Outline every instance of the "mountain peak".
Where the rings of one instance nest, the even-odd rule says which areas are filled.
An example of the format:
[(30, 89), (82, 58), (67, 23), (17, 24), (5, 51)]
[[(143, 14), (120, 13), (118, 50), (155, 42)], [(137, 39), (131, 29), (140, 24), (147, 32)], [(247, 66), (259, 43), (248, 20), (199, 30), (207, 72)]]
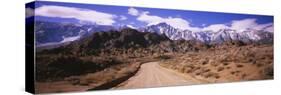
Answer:
[(148, 24), (147, 27), (156, 26), (168, 27), (172, 27), (172, 26), (164, 22), (159, 22), (161, 23), (156, 23)]
[(160, 22), (162, 23), (158, 23), (157, 25), (162, 26), (170, 26), (170, 25), (164, 22)]
[[(136, 28), (130, 25), (125, 25), (121, 26), (118, 28), (114, 28), (113, 26), (99, 25), (79, 25), (63, 23), (53, 22), (37, 21), (36, 27), (36, 31), (37, 37), (36, 41), (38, 45), (43, 44), (49, 45), (54, 43), (58, 43), (68, 41), (63, 39), (68, 38), (72, 38), (79, 37), (83, 38), (88, 36), (96, 32), (106, 32), (111, 30), (115, 30), (123, 32), (123, 30), (125, 34), (133, 34), (136, 32), (147, 32), (155, 34), (162, 35), (167, 37), (171, 40), (180, 40), (182, 39), (187, 40), (191, 40), (203, 42), (207, 44), (212, 43), (220, 43), (231, 40), (236, 40), (245, 42), (249, 42), (263, 40), (267, 40), (272, 41), (273, 37), (273, 33), (272, 32), (268, 32), (265, 30), (259, 30), (249, 29), (241, 31), (233, 29), (221, 29), (218, 31), (211, 30), (209, 31), (202, 31), (196, 32), (189, 30), (184, 30), (178, 29), (164, 22), (159, 23), (144, 27), (145, 28)], [(131, 32), (126, 32), (126, 31), (130, 31)]]

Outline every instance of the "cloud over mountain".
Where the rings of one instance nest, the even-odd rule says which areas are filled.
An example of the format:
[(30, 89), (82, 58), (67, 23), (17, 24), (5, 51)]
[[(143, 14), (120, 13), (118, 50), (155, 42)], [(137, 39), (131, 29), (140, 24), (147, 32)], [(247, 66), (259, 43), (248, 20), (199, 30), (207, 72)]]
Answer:
[(121, 15), (119, 19), (120, 20), (127, 20), (127, 17), (123, 15)]
[(164, 22), (176, 28), (183, 29), (183, 30), (185, 29), (189, 29), (190, 25), (189, 27), (190, 23), (189, 22), (181, 18), (177, 18), (169, 17), (165, 18), (158, 16), (154, 15), (150, 15), (149, 12), (143, 12), (137, 19), (137, 20), (147, 23), (148, 25), (152, 25)]
[(73, 18), (82, 21), (87, 21), (95, 23), (99, 25), (111, 25), (117, 21), (113, 20), (116, 18), (116, 15), (108, 13), (101, 12), (93, 10), (80, 8), (72, 7), (57, 6), (49, 5), (45, 5), (35, 9), (36, 14), (34, 15), (39, 16), (51, 17), (64, 18)]
[[(238, 31), (243, 31), (248, 29), (261, 30), (265, 30), (271, 32), (273, 32), (273, 22), (263, 23), (258, 23), (256, 18), (231, 19), (227, 22), (217, 23), (211, 23), (207, 25), (201, 26), (199, 26), (188, 20), (189, 18), (181, 16), (179, 12), (179, 14), (170, 14), (166, 16), (158, 14), (152, 11), (148, 10), (139, 9), (131, 7), (122, 11), (127, 11), (124, 13), (121, 12), (117, 14), (113, 13), (100, 11), (96, 11), (96, 9), (91, 9), (75, 7), (62, 6), (52, 5), (44, 5), (35, 9), (35, 14), (34, 13), (34, 9), (28, 8), (26, 8), (26, 16), (29, 17), (34, 15), (36, 16), (51, 17), (66, 19), (70, 19), (68, 18), (79, 20), (79, 22), (83, 22), (94, 23), (100, 25), (111, 25), (115, 24), (117, 25), (121, 23), (128, 24), (130, 24), (125, 20), (133, 20), (129, 22), (135, 22), (137, 28), (145, 26), (155, 25), (161, 23), (166, 23), (175, 28), (183, 30), (188, 30), (196, 32), (203, 31), (213, 31), (215, 32), (220, 30), (221, 29), (233, 29)], [(164, 12), (160, 14), (165, 14), (165, 12)], [(116, 21), (118, 20), (119, 22)]]
[(214, 24), (210, 25), (201, 29), (201, 30), (206, 31), (219, 31), (221, 29), (229, 29), (230, 27), (224, 24)]
[(247, 18), (249, 19), (235, 20), (231, 21), (230, 24), (231, 25), (223, 24), (216, 24), (210, 25), (201, 29), (204, 31), (210, 30), (215, 31), (217, 31), (221, 29), (231, 29), (239, 31), (237, 32), (242, 31), (244, 31), (248, 29), (263, 30), (265, 30), (269, 32), (273, 32), (273, 23), (258, 24), (256, 20), (257, 19), (251, 18)]
[(271, 23), (259, 24), (255, 18), (249, 18), (237, 20), (233, 20), (227, 23), (212, 24), (207, 26), (201, 27), (196, 27), (191, 25), (193, 24), (189, 21), (185, 19), (178, 17), (170, 17), (172, 16), (167, 17), (163, 17), (156, 15), (151, 15), (149, 11), (146, 11), (138, 10), (135, 8), (129, 8), (128, 11), (128, 13), (132, 15), (137, 16), (136, 20), (147, 24), (147, 26), (154, 25), (161, 23), (166, 23), (170, 25), (175, 28), (183, 30), (190, 30), (195, 32), (202, 31), (218, 31), (221, 29), (232, 29), (240, 31), (243, 31), (249, 29), (262, 30), (266, 30), (270, 32), (273, 32), (273, 23)]
[(184, 30), (187, 29), (195, 31), (198, 31), (199, 28), (195, 27), (191, 27), (190, 24), (190, 22), (184, 19), (176, 17), (163, 17), (155, 15), (150, 15), (150, 12), (148, 11), (141, 11), (134, 8), (129, 8), (128, 11), (128, 13), (135, 13), (134, 15), (139, 17), (135, 18), (139, 21), (147, 23), (147, 25), (153, 25), (165, 22), (166, 23), (176, 28)]
[(131, 8), (128, 9), (128, 14), (129, 14), (133, 16), (138, 16), (139, 15), (139, 11), (136, 9), (131, 7)]
[(269, 27), (273, 27), (273, 23), (259, 24), (255, 21), (257, 20), (253, 18), (249, 19), (237, 20), (232, 21), (231, 28), (234, 29), (242, 31), (248, 29), (254, 29), (259, 30)]

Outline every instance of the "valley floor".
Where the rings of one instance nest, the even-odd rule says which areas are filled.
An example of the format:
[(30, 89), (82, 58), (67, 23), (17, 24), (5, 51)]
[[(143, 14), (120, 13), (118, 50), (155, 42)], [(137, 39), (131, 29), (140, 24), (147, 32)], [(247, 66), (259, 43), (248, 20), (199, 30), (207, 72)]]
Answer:
[[(129, 63), (116, 65), (107, 68), (98, 72), (75, 76), (66, 77), (62, 81), (42, 82), (36, 82), (36, 88), (37, 92), (44, 93), (56, 92), (79, 91), (93, 90), (108, 89), (125, 89), (138, 88), (155, 87), (166, 86), (187, 85), (209, 83), (234, 82), (241, 81), (258, 80), (273, 79), (273, 47), (270, 45), (262, 45), (258, 46), (250, 45), (244, 46), (222, 47), (218, 48), (210, 49), (204, 51), (181, 53), (171, 53), (159, 54), (143, 57), (124, 57), (123, 61), (127, 59)], [(117, 57), (122, 57), (121, 55)]]

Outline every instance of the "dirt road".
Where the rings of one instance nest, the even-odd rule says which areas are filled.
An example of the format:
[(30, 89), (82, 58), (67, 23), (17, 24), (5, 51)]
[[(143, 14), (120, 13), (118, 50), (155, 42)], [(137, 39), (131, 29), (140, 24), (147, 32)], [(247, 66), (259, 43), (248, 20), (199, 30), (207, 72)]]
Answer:
[(198, 84), (201, 82), (193, 78), (176, 72), (162, 67), (157, 63), (159, 62), (151, 62), (143, 64), (137, 74), (118, 86), (112, 89), (116, 89), (133, 88), (138, 88), (153, 87), (166, 86), (183, 85)]

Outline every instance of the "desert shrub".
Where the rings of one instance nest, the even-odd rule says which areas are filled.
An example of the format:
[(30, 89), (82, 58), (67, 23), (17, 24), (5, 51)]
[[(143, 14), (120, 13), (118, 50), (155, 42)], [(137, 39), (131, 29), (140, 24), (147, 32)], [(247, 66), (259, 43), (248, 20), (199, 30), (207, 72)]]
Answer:
[(236, 67), (240, 68), (244, 66), (244, 65), (241, 64), (237, 64)]
[(185, 70), (186, 69), (182, 67), (180, 68), (179, 69), (180, 72), (184, 72)]
[(210, 64), (215, 67), (219, 65), (219, 63), (213, 62)]
[(257, 67), (261, 67), (265, 65), (261, 63), (257, 63), (256, 65)]
[(185, 68), (191, 68), (192, 69), (196, 67), (192, 64), (188, 64), (190, 63), (184, 65)]
[(233, 75), (237, 72), (234, 71), (229, 72)]
[(215, 75), (215, 73), (209, 72), (208, 73), (204, 73), (203, 76), (203, 77), (207, 78), (216, 76)]
[(200, 75), (202, 73), (200, 72), (196, 72), (195, 75)]
[(191, 73), (193, 70), (189, 68), (190, 69), (185, 69), (185, 73)]
[(270, 79), (272, 79), (274, 75), (274, 67), (272, 66), (268, 66), (270, 67), (266, 67), (265, 70), (264, 68), (262, 72), (265, 74), (265, 78)]
[(171, 56), (167, 55), (160, 55), (155, 58), (160, 59), (166, 60), (167, 59), (171, 59)]
[(203, 60), (205, 61), (201, 61), (203, 62), (200, 64), (205, 65), (208, 63), (207, 60)]
[(75, 75), (79, 75), (83, 74), (96, 72), (104, 69), (108, 67), (114, 65), (119, 64), (122, 62), (114, 58), (107, 58), (91, 60), (82, 60), (78, 57), (70, 56), (60, 56), (62, 57), (52, 58), (46, 58), (50, 60), (48, 61), (44, 60), (40, 60), (40, 58), (37, 59), (38, 62), (36, 64), (36, 80), (39, 81), (46, 81), (46, 80), (50, 81), (64, 79), (62, 78)]
[(207, 68), (203, 69), (202, 72), (206, 73), (204, 72), (210, 72), (210, 69), (205, 69)]
[(232, 67), (226, 67), (226, 69), (230, 69)]
[(216, 70), (219, 72), (224, 70), (224, 67), (220, 67)]
[(223, 65), (226, 66), (230, 63), (224, 62)]
[(244, 78), (248, 75), (244, 73), (244, 75), (243, 73), (241, 77), (244, 79)]
[(221, 77), (219, 75), (215, 75), (215, 78), (218, 79)]

